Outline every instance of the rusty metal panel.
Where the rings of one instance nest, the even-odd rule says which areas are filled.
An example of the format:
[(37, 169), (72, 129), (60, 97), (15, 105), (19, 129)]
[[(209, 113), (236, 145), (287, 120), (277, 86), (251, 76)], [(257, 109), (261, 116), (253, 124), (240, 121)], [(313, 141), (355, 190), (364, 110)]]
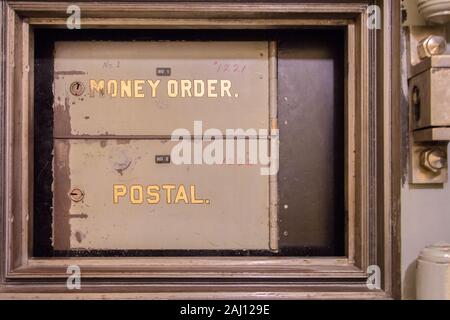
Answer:
[(176, 142), (161, 140), (134, 140), (78, 139), (74, 140), (58, 139), (55, 143), (55, 182), (54, 248), (58, 250), (83, 249), (269, 249), (268, 206), (269, 181), (267, 176), (261, 176), (257, 165), (177, 165), (159, 162), (156, 156), (169, 155)]
[(54, 136), (59, 137), (93, 135), (109, 136), (114, 135), (168, 135), (176, 128), (192, 128), (193, 120), (203, 120), (206, 128), (268, 128), (268, 43), (263, 41), (251, 41), (233, 42), (229, 41), (207, 42), (171, 41), (125, 42), (90, 41), (55, 42), (54, 78), (55, 114)]

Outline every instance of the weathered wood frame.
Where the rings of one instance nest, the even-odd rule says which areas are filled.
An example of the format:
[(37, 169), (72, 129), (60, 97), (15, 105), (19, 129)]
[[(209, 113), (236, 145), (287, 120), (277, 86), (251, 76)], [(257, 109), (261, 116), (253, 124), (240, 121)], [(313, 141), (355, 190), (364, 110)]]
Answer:
[[(33, 64), (33, 26), (66, 27), (68, 2), (31, 2), (9, 1), (1, 3), (1, 45), (3, 57), (0, 76), (1, 96), (0, 120), (1, 171), (0, 178), (1, 260), (0, 297), (87, 298), (368, 298), (399, 297), (400, 287), (399, 246), (400, 152), (399, 80), (400, 76), (399, 58), (400, 3), (396, 0), (374, 1), (382, 9), (382, 30), (368, 30), (367, 25), (367, 3), (355, 4), (325, 4), (173, 3), (122, 3), (106, 0), (104, 4), (80, 2), (83, 28), (258, 28), (264, 29), (302, 26), (345, 27), (347, 31), (346, 123), (347, 149), (347, 256), (342, 258), (215, 257), (89, 258), (66, 258), (36, 259), (31, 257), (32, 213), (32, 167)], [(79, 265), (82, 271), (82, 290), (70, 291), (65, 287), (67, 265)], [(368, 265), (379, 265), (383, 273), (382, 290), (369, 290), (366, 285)]]

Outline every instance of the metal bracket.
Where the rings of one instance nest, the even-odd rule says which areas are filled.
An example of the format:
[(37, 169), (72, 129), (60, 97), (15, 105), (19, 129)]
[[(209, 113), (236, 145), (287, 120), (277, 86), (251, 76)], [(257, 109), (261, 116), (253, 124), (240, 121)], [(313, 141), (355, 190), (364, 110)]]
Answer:
[[(410, 79), (409, 87), (409, 120), (410, 135), (409, 133), (410, 149), (410, 183), (415, 184), (441, 184), (446, 183), (448, 179), (447, 154), (447, 147), (450, 140), (450, 90), (447, 84), (450, 80), (450, 68), (443, 67), (434, 68), (435, 64), (432, 57), (413, 68), (417, 70), (423, 69)], [(423, 67), (423, 63), (429, 65), (429, 68)]]
[(444, 55), (446, 47), (446, 40), (442, 37), (444, 29), (440, 27), (414, 27), (409, 30), (410, 59), (409, 82), (409, 111), (410, 171), (410, 184), (442, 184), (448, 182), (447, 148), (450, 138), (450, 86), (450, 55)]

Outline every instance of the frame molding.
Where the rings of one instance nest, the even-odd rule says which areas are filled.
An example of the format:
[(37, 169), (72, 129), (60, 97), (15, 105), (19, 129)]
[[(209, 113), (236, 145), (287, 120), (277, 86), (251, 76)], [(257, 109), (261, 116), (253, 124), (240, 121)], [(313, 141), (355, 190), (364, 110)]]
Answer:
[[(60, 28), (65, 27), (67, 2), (9, 1), (1, 3), (1, 50), (6, 59), (2, 61), (0, 77), (0, 162), (2, 170), (0, 176), (0, 230), (2, 239), (0, 261), (0, 298), (260, 298), (264, 299), (283, 298), (295, 299), (306, 298), (400, 298), (399, 228), (401, 171), (400, 173), (400, 50), (400, 3), (396, 0), (374, 1), (382, 9), (383, 29), (370, 31), (366, 26), (368, 3), (352, 4), (327, 4), (183, 3), (122, 3), (111, 1), (100, 3), (80, 3), (83, 28), (279, 28), (308, 26), (323, 27), (344, 27), (347, 31), (347, 86), (346, 91), (347, 117), (347, 205), (348, 213), (347, 258), (218, 257), (84, 258), (63, 258), (37, 259), (31, 257), (32, 186), (31, 180), (32, 128), (33, 100), (31, 99), (33, 74), (33, 27), (40, 26)], [(80, 291), (68, 291), (65, 286), (67, 265), (80, 265), (84, 281)], [(379, 265), (383, 273), (382, 290), (369, 291), (366, 286), (366, 267), (374, 264)]]

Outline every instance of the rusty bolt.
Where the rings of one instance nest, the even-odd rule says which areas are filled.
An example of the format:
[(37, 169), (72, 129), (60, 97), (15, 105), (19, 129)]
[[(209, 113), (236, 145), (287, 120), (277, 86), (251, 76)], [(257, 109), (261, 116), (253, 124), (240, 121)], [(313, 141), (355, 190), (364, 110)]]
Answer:
[(422, 151), (421, 155), (420, 164), (423, 168), (434, 173), (438, 173), (441, 170), (447, 166), (447, 155), (445, 151), (439, 148), (432, 148)]
[(74, 188), (70, 193), (70, 198), (71, 196), (72, 201), (77, 202), (83, 200), (84, 196), (84, 194), (82, 190), (78, 188)]
[(74, 81), (70, 86), (70, 92), (75, 96), (80, 96), (83, 94), (84, 90), (84, 86), (82, 82), (78, 81)]
[(422, 40), (418, 43), (417, 48), (420, 59), (425, 59), (425, 58), (437, 55), (443, 54), (446, 50), (447, 44), (445, 38), (444, 38), (440, 36), (431, 35), (426, 38)]

